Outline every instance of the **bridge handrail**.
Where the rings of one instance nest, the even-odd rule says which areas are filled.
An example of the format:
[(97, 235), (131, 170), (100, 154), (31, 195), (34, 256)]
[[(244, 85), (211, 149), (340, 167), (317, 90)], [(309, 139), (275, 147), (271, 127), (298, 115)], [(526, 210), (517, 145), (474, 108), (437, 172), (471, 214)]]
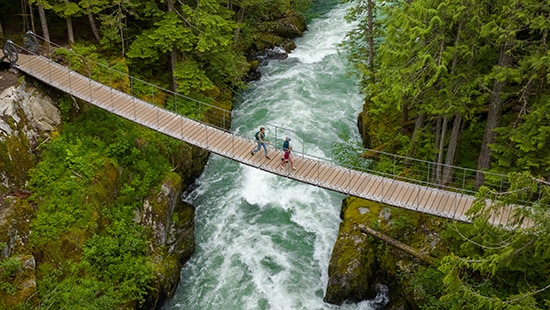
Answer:
[[(312, 136), (273, 124), (267, 124), (263, 125), (274, 133), (273, 140), (282, 142), (287, 134), (293, 135), (294, 156), (303, 156), (334, 165), (344, 167), (390, 178), (437, 188), (469, 194), (474, 194), (476, 190), (472, 181), (478, 173), (484, 173), (487, 185), (500, 192), (508, 189), (508, 181), (506, 175), (432, 162), (370, 149), (358, 148), (354, 151), (358, 161), (351, 163), (336, 163), (334, 151), (329, 157), (324, 157), (308, 154), (307, 145), (320, 145), (315, 142), (316, 136)], [(159, 104), (155, 104), (155, 93), (160, 91), (168, 95), (161, 101), (166, 104), (171, 96), (175, 101), (174, 105), (176, 113), (224, 131), (229, 132), (230, 116), (232, 112), (194, 98), (177, 93), (132, 76), (126, 73), (85, 57), (52, 42), (47, 42), (47, 55), (51, 62), (56, 62), (51, 46), (61, 49), (79, 58), (83, 59), (82, 63), (86, 63), (88, 67), (87, 78), (94, 80), (91, 64), (109, 71), (109, 87), (119, 89), (112, 85), (112, 75), (127, 77), (129, 81), (130, 91), (128, 95), (136, 97), (160, 109)], [(178, 109), (177, 98), (198, 104), (199, 117), (183, 114)], [(133, 87), (136, 81), (151, 88), (151, 103), (146, 96), (137, 94)], [(445, 182), (440, 182), (441, 174), (444, 169), (450, 170), (450, 178)], [(24, 47), (14, 44), (22, 50), (35, 55), (40, 49)], [(33, 33), (27, 34), (46, 42), (44, 38)], [(248, 133), (249, 140), (253, 140), (253, 132)], [(68, 57), (69, 67), (72, 66), (72, 57)], [(487, 181), (498, 181), (492, 185)], [(383, 167), (389, 163), (390, 167)], [(416, 170), (410, 168), (418, 167)]]
[[(88, 72), (83, 72), (73, 69), (91, 79), (104, 84), (104, 82), (98, 80), (91, 74), (93, 73), (90, 64), (103, 68), (111, 74), (118, 76), (126, 76), (130, 82), (130, 91), (129, 93), (124, 90), (108, 84), (108, 86), (119, 90), (141, 99), (151, 104), (158, 106), (154, 100), (154, 90), (156, 90), (167, 94), (175, 98), (177, 97), (199, 104), (199, 111), (202, 111), (212, 109), (216, 110), (224, 116), (232, 114), (230, 113), (232, 112), (212, 104), (175, 92), (133, 76), (127, 73), (105, 65), (97, 61), (88, 58), (75, 52), (71, 49), (62, 46), (47, 40), (41, 36), (29, 31), (26, 35), (31, 35), (43, 42), (42, 46), (46, 46), (45, 56), (53, 62), (59, 62), (58, 59), (54, 59), (55, 54), (55, 50), (62, 50), (72, 55), (82, 59), (88, 64)], [(153, 102), (147, 100), (147, 97), (141, 96), (134, 89), (135, 81), (151, 87), (152, 93), (151, 97)], [(218, 124), (208, 122), (209, 125), (214, 126), (219, 129), (226, 130), (228, 129), (226, 125), (230, 124), (230, 119), (226, 118), (222, 118)], [(18, 45), (14, 43), (13, 44), (29, 54), (38, 55), (40, 54), (40, 50)], [(68, 57), (69, 62), (68, 67), (72, 69), (72, 58)], [(200, 121), (200, 119), (193, 118), (187, 115), (187, 117)], [(175, 112), (179, 114), (176, 107)], [(110, 81), (112, 84), (111, 77), (110, 75)]]
[[(485, 177), (485, 184), (499, 192), (505, 191), (509, 186), (507, 175), (486, 171), (480, 171), (475, 169), (444, 164), (409, 157), (366, 148), (358, 146), (352, 151), (362, 164), (346, 163), (339, 162), (337, 165), (356, 170), (367, 172), (378, 175), (406, 181), (413, 183), (471, 194), (478, 192), (473, 183), (478, 173), (483, 173)], [(275, 140), (282, 142), (286, 136), (292, 136), (292, 142), (299, 147), (293, 147), (293, 152), (307, 157), (318, 158), (308, 153), (307, 148), (307, 144), (320, 145), (316, 142), (317, 136), (297, 131), (274, 124), (266, 123), (264, 126), (267, 131), (274, 133)], [(444, 170), (445, 168), (449, 169), (455, 177), (458, 175), (462, 176), (460, 186), (451, 186), (433, 181), (435, 177), (432, 172), (438, 171), (436, 169)], [(397, 169), (400, 165), (410, 167), (425, 167), (424, 179), (408, 177), (399, 169)], [(392, 173), (385, 172), (379, 169), (372, 169), (369, 161), (381, 160), (384, 157), (392, 163), (393, 168)], [(330, 157), (319, 157), (318, 159), (323, 161), (332, 163), (336, 161), (334, 153)], [(341, 146), (338, 148), (353, 148), (353, 146)]]

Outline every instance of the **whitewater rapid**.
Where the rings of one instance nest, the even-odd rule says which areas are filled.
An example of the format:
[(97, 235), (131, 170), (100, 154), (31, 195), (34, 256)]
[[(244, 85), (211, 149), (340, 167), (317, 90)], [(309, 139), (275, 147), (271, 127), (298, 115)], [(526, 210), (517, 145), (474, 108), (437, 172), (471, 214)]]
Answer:
[[(163, 309), (368, 309), (366, 303), (338, 307), (322, 302), (328, 278), (328, 264), (340, 222), (339, 216), (341, 203), (345, 196), (264, 172), (212, 154), (204, 172), (197, 182), (197, 188), (184, 198), (196, 207), (195, 227), (196, 251), (181, 272), (181, 282), (174, 297)], [(294, 149), (325, 158), (332, 158), (334, 143), (345, 142), (343, 138), (359, 143), (360, 139), (356, 126), (356, 117), (361, 109), (363, 100), (353, 79), (349, 77), (345, 57), (337, 47), (353, 26), (343, 21), (348, 6), (332, 2), (328, 10), (326, 5), (318, 9), (321, 15), (308, 23), (308, 31), (296, 41), (297, 47), (285, 60), (272, 60), (260, 68), (263, 77), (238, 97), (232, 116), (232, 131), (251, 138), (261, 125), (267, 127), (266, 137), (273, 147), (280, 147), (285, 136), (291, 136)]]

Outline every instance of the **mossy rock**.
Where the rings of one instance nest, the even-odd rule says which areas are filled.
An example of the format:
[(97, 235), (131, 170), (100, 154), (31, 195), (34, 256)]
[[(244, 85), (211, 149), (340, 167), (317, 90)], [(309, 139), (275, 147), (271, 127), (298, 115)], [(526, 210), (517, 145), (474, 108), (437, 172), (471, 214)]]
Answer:
[(29, 140), (20, 130), (16, 130), (13, 135), (6, 136), (4, 139), (0, 139), (0, 171), (2, 172), (0, 175), (0, 193), (7, 191), (10, 188), (23, 188), (27, 181), (28, 170), (33, 166), (32, 154)]
[(299, 15), (293, 14), (274, 21), (270, 21), (263, 23), (258, 27), (259, 31), (276, 35), (283, 38), (293, 38), (302, 36), (307, 27), (305, 19)]
[(156, 309), (167, 299), (173, 297), (179, 281), (179, 271), (191, 256), (194, 251), (194, 207), (181, 201), (180, 197), (182, 189), (182, 179), (178, 174), (171, 172), (166, 175), (162, 185), (157, 194), (151, 196), (146, 202), (140, 216), (141, 225), (149, 227), (152, 234), (150, 238), (152, 252), (150, 258), (154, 276), (144, 303), (139, 306), (140, 309)]
[(35, 273), (35, 261), (33, 256), (29, 254), (24, 255), (19, 255), (12, 258), (12, 261), (16, 269), (8, 275), (8, 279), (2, 278), (0, 288), (0, 309), (36, 309), (39, 305), (39, 301), (37, 291)]
[(365, 200), (359, 199), (355, 197), (348, 197), (343, 202), (341, 216), (343, 221), (341, 222), (337, 240), (333, 250), (329, 266), (329, 279), (324, 299), (325, 302), (338, 305), (342, 304), (345, 300), (355, 302), (363, 300), (369, 297), (369, 289), (375, 284), (368, 281), (375, 274), (376, 266), (376, 259), (368, 237), (359, 230), (359, 224), (365, 224), (369, 219), (363, 215), (368, 212), (370, 212)]
[[(38, 306), (38, 296), (36, 293), (35, 259), (27, 245), (27, 241), (30, 233), (30, 223), (34, 215), (34, 208), (23, 199), (28, 193), (18, 193), (12, 192), (13, 196), (0, 196), (0, 240), (0, 276), (0, 309), (17, 309), (17, 305), (26, 304), (32, 306)], [(8, 268), (13, 270), (9, 272), (6, 272)]]

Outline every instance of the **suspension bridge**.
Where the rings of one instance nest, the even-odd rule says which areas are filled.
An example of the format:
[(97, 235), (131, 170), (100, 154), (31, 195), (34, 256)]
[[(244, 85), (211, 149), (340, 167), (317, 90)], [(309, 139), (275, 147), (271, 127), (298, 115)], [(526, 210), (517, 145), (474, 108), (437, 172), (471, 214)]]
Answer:
[[(293, 158), (296, 170), (281, 167), (282, 150), (269, 147), (270, 158), (264, 157), (263, 150), (251, 156), (251, 150), (257, 146), (253, 139), (241, 136), (228, 130), (231, 112), (169, 91), (107, 67), (73, 55), (65, 54), (63, 62), (70, 62), (67, 66), (60, 64), (59, 54), (48, 52), (49, 57), (39, 55), (39, 46), (33, 33), (26, 33), (23, 47), (8, 41), (3, 46), (4, 57), (13, 67), (72, 96), (92, 104), (109, 112), (169, 136), (238, 162), (270, 173), (344, 194), (462, 222), (471, 222), (466, 213), (474, 204), (473, 189), (470, 180), (478, 171), (458, 167), (444, 166), (418, 160), (420, 175), (426, 179), (411, 178), (401, 172), (382, 172), (369, 169), (368, 165), (358, 170), (336, 164), (332, 160), (309, 155), (305, 152), (295, 152)], [(489, 219), (492, 224), (508, 227), (511, 222), (512, 206), (502, 208)], [(194, 111), (202, 111), (198, 120), (177, 111), (179, 101), (196, 105)], [(452, 180), (445, 182), (445, 186), (431, 181), (434, 175), (443, 170), (452, 172)], [(113, 81), (122, 77), (127, 78), (130, 83), (130, 94), (115, 87)], [(161, 107), (158, 102), (173, 102), (175, 112)], [(403, 158), (390, 154), (394, 165), (398, 159), (406, 161), (410, 171), (411, 158)], [(93, 79), (93, 72), (102, 71), (101, 77), (110, 79), (99, 82)], [(384, 153), (377, 153), (375, 157), (389, 155)], [(139, 89), (141, 93), (137, 95), (133, 89)], [(275, 125), (271, 132), (278, 133)], [(372, 164), (372, 160), (365, 160), (366, 163)], [(79, 72), (72, 69), (77, 66)], [(386, 160), (391, 166), (392, 160)], [(498, 181), (503, 182), (504, 176)]]

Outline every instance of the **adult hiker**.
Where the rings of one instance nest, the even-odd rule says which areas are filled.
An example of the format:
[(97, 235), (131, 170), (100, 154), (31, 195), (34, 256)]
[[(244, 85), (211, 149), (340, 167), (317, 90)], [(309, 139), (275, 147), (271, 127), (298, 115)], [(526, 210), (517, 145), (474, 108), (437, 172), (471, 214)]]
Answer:
[(259, 131), (255, 134), (255, 138), (257, 143), (257, 147), (253, 150), (251, 151), (251, 155), (253, 155), (258, 151), (259, 151), (262, 146), (264, 148), (265, 156), (268, 159), (272, 159), (268, 156), (268, 152), (266, 144), (269, 144), (269, 142), (266, 142), (265, 139), (265, 128), (263, 127), (261, 127)]
[(291, 140), (291, 139), (288, 135), (285, 139), (285, 141), (283, 143), (282, 150), (285, 151), (289, 148), (289, 144)]
[(291, 157), (292, 146), (289, 146), (285, 151), (284, 153), (283, 160), (281, 164), (281, 169), (283, 169), (285, 165), (285, 164), (290, 163), (290, 167), (294, 170), (296, 170), (296, 168), (294, 166), (293, 161)]

